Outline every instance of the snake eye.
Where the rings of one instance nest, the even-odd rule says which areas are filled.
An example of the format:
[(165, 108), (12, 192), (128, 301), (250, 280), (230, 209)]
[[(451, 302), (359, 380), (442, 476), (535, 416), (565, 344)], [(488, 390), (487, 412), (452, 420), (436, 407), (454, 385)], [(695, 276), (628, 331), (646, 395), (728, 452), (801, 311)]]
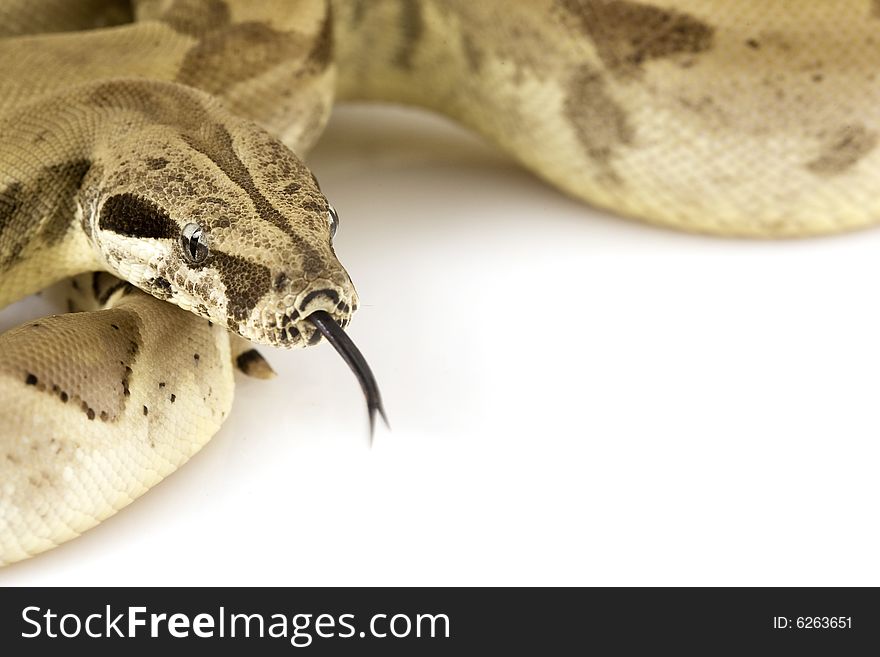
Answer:
[(205, 261), (209, 255), (206, 236), (200, 226), (194, 223), (189, 223), (184, 228), (181, 237), (181, 246), (185, 257), (190, 263), (197, 264)]
[(335, 236), (338, 227), (339, 221), (339, 217), (337, 212), (332, 205), (328, 204), (328, 221), (330, 228), (331, 238)]

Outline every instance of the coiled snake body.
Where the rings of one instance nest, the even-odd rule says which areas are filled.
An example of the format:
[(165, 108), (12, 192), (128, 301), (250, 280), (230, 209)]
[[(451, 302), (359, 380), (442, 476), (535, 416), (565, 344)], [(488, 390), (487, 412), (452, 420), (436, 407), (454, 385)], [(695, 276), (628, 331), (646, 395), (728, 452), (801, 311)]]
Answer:
[(488, 137), (544, 179), (573, 195), (620, 214), (678, 228), (742, 236), (796, 236), (865, 227), (880, 218), (880, 4), (875, 0), (796, 2), (789, 0), (531, 0), (476, 2), (461, 0), (138, 0), (131, 5), (121, 0), (6, 0), (0, 11), (0, 307), (64, 279), (72, 313), (32, 322), (0, 336), (0, 564), (17, 561), (70, 539), (114, 513), (184, 462), (217, 431), (232, 402), (234, 364), (257, 375), (268, 370), (249, 342), (288, 347), (309, 345), (348, 323), (358, 298), (331, 245), (337, 218), (302, 159), (319, 136), (335, 99), (376, 99), (418, 104), (444, 113)]

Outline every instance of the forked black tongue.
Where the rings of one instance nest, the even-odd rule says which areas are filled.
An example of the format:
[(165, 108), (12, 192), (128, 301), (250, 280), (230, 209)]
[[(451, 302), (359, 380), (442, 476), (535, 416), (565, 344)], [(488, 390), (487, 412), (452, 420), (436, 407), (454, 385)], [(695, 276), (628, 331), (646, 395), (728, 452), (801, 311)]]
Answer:
[(378, 411), (387, 428), (389, 424), (382, 404), (381, 395), (376, 380), (367, 362), (357, 347), (345, 332), (326, 311), (314, 311), (306, 319), (314, 325), (341, 356), (355, 374), (365, 395), (369, 416), (371, 437), (372, 437), (375, 423), (375, 416)]

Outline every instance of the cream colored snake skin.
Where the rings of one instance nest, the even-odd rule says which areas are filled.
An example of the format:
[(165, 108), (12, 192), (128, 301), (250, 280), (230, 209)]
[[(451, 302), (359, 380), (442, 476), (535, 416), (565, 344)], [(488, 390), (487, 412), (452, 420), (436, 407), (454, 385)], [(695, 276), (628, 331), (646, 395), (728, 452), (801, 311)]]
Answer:
[(234, 365), (259, 376), (270, 372), (249, 342), (295, 348), (338, 336), (357, 306), (357, 295), (331, 244), (337, 218), (302, 159), (319, 137), (335, 99), (373, 99), (420, 105), (444, 113), (487, 137), (551, 184), (595, 206), (658, 224), (725, 235), (778, 237), (824, 233), (866, 226), (880, 218), (880, 2), (873, 0), (359, 0), (5, 0), (0, 12), (0, 307), (58, 282), (73, 312), (31, 322), (0, 336), (0, 564), (21, 560), (73, 538), (123, 507), (188, 459), (215, 433), (231, 407)]

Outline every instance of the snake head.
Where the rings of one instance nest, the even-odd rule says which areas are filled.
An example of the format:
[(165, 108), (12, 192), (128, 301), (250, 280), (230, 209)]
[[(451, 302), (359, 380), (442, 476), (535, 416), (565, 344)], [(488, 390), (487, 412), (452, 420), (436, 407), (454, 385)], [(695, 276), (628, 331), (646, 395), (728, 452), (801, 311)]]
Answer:
[(283, 347), (298, 347), (318, 342), (322, 334), (308, 318), (317, 311), (326, 313), (343, 328), (357, 307), (357, 295), (349, 277), (334, 253), (332, 242), (338, 218), (309, 170), (294, 153), (255, 124), (228, 117), (209, 116), (188, 130), (173, 130), (161, 125), (148, 125), (120, 138), (87, 177), (86, 186), (91, 189), (87, 231), (109, 270), (155, 296), (226, 326), (249, 341)]
[[(366, 396), (371, 428), (377, 413), (384, 418), (378, 386), (365, 360), (343, 330), (357, 307), (357, 295), (346, 271), (336, 257), (332, 242), (339, 219), (320, 189), (315, 177), (294, 153), (256, 124), (235, 117), (208, 99), (196, 103), (191, 91), (175, 86), (146, 86), (136, 107), (114, 128), (109, 126), (95, 152), (99, 154), (86, 175), (77, 198), (79, 219), (107, 270), (152, 294), (229, 328), (248, 341), (288, 348), (316, 344), (323, 337), (338, 351), (357, 376)], [(99, 96), (101, 106), (119, 102), (120, 96)]]

